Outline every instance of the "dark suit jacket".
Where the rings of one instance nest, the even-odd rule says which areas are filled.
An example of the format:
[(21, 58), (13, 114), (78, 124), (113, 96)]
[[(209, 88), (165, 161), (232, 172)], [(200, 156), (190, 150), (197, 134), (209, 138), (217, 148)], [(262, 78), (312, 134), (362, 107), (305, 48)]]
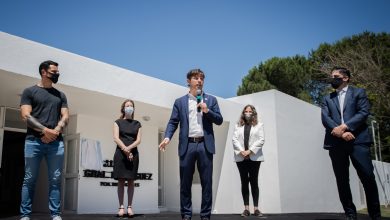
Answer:
[[(347, 91), (345, 97), (343, 112), (344, 123), (348, 126), (348, 131), (352, 132), (356, 139), (349, 142), (352, 144), (371, 143), (372, 141), (366, 122), (369, 112), (370, 105), (368, 101), (367, 96), (364, 89), (349, 86)], [(325, 97), (321, 106), (322, 110), (322, 122), (326, 130), (325, 138), (324, 143), (324, 148), (328, 149), (343, 144), (347, 144), (347, 142), (340, 138), (338, 138), (332, 135), (331, 132), (334, 128), (341, 124), (341, 118), (339, 102), (336, 90)]]
[[(179, 144), (179, 148), (178, 152), (180, 157), (186, 153), (188, 144), (189, 126), (188, 118), (189, 114), (188, 93), (182, 97), (176, 99), (173, 107), (171, 116), (166, 129), (165, 137), (171, 139), (179, 124), (180, 124)], [(223, 118), (220, 112), (219, 106), (216, 98), (207, 94), (203, 94), (203, 100), (207, 105), (209, 109), (209, 113), (203, 113), (202, 119), (205, 144), (207, 151), (213, 154), (215, 153), (215, 144), (213, 128), (213, 123), (219, 125), (223, 123)]]

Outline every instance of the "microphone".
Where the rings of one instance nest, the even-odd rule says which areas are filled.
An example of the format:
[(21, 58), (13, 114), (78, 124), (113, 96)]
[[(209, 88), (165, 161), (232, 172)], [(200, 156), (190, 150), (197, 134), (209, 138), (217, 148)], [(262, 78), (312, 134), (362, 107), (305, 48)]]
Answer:
[[(197, 100), (197, 104), (201, 103), (202, 96), (201, 98), (202, 91), (199, 89), (197, 89), (196, 94), (197, 94), (196, 98)], [(200, 112), (201, 111), (201, 107), (199, 105), (197, 108), (197, 112)]]

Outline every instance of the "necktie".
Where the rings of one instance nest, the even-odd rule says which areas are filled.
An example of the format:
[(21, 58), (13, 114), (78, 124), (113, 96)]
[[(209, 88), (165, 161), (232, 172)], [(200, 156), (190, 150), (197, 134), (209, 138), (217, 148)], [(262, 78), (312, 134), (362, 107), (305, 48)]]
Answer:
[(340, 90), (338, 94), (340, 109), (341, 118), (341, 122), (344, 123), (343, 115), (343, 111), (345, 98), (345, 92), (344, 90)]

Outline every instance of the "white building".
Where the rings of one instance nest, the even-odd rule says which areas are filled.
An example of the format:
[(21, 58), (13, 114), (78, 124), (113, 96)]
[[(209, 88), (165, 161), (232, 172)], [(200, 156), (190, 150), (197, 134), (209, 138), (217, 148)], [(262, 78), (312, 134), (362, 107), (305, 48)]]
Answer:
[[(177, 153), (177, 136), (174, 137), (165, 153), (159, 153), (158, 146), (170, 115), (173, 103), (176, 98), (188, 92), (187, 88), (41, 44), (0, 32), (0, 157), (1, 162), (0, 191), (0, 207), (9, 204), (10, 208), (15, 208), (20, 187), (20, 178), (23, 174), (23, 149), (25, 126), (20, 120), (18, 111), (21, 93), (24, 88), (36, 84), (39, 80), (38, 66), (42, 61), (50, 59), (60, 63), (61, 78), (55, 87), (67, 94), (71, 116), (66, 135), (66, 158), (64, 166), (63, 188), (64, 210), (80, 213), (115, 213), (118, 209), (116, 186), (109, 186), (116, 181), (110, 178), (85, 177), (97, 173), (86, 172), (80, 162), (80, 140), (85, 139), (100, 141), (103, 160), (112, 160), (116, 145), (113, 141), (112, 134), (113, 122), (118, 118), (120, 106), (124, 99), (129, 98), (135, 100), (135, 118), (143, 124), (142, 142), (139, 147), (140, 155), (139, 173), (152, 174), (151, 180), (138, 180), (133, 205), (136, 213), (157, 213), (163, 210), (179, 211), (179, 163)], [(320, 117), (320, 108), (275, 90), (262, 92), (228, 99), (218, 98), (219, 105), (225, 122), (220, 126), (215, 126), (216, 152), (214, 159), (213, 186), (213, 213), (240, 213), (243, 209), (238, 170), (233, 160), (233, 150), (231, 140), (234, 126), (244, 105), (252, 104), (256, 107), (265, 126), (266, 141), (264, 147), (265, 162), (261, 166), (259, 178), (260, 188), (260, 198), (259, 205), (264, 213), (323, 212), (343, 212), (338, 197), (336, 185), (328, 153), (322, 147), (324, 132)], [(34, 205), (34, 211), (47, 211), (47, 189), (45, 168), (42, 168)], [(358, 209), (365, 207), (364, 193), (353, 168), (351, 167), (351, 185), (356, 205)], [(387, 201), (384, 191), (388, 190), (388, 174), (389, 166), (379, 163), (375, 163), (382, 178), (377, 178), (382, 204)], [(193, 204), (195, 213), (200, 211), (201, 188), (195, 177), (193, 188)], [(104, 174), (99, 175), (110, 176), (111, 167), (103, 167)], [(181, 76), (185, 80), (185, 72)]]

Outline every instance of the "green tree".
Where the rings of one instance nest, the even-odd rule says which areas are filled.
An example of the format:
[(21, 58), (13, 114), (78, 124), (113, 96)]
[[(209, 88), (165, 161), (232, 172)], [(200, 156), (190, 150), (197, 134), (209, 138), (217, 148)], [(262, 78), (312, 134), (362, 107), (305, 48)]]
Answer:
[(239, 86), (237, 94), (240, 95), (250, 94), (253, 93), (272, 89), (276, 89), (276, 87), (269, 82), (266, 78), (266, 76), (263, 69), (264, 64), (260, 63), (258, 67), (253, 67), (250, 71), (249, 69), (248, 75), (243, 78), (242, 80), (242, 84), (243, 85)]
[(274, 57), (260, 64), (249, 71), (248, 75), (243, 78), (242, 85), (238, 87), (237, 95), (242, 95), (271, 89), (275, 89), (314, 104), (319, 104), (325, 94), (328, 94), (330, 88), (322, 79), (329, 77), (330, 70), (335, 66), (347, 67), (352, 72), (351, 84), (366, 89), (370, 102), (372, 106), (371, 111), (373, 118), (379, 126), (379, 132), (383, 149), (382, 154), (384, 160), (390, 162), (390, 50), (390, 37), (389, 33), (377, 33), (365, 32), (360, 34), (344, 38), (334, 43), (321, 43), (317, 49), (311, 51), (308, 58), (298, 55), (291, 57), (282, 58)]
[(373, 118), (379, 126), (381, 140), (381, 144), (383, 148), (382, 154), (385, 161), (390, 161), (390, 87), (390, 35), (387, 33), (378, 33), (364, 32), (364, 33), (345, 38), (332, 44), (323, 43), (317, 49), (311, 52), (309, 59), (311, 61), (313, 70), (313, 78), (321, 78), (330, 73), (330, 69), (336, 66), (340, 66), (345, 67), (351, 70), (351, 84), (366, 89), (370, 102), (372, 106), (371, 111)]
[(310, 70), (310, 62), (303, 56), (297, 56), (284, 58), (279, 58), (275, 57), (268, 60), (264, 63), (260, 63), (259, 66), (253, 68), (249, 71), (248, 75), (243, 78), (242, 84), (238, 89), (237, 94), (242, 95), (272, 89), (276, 89), (283, 92), (306, 101), (310, 101), (309, 91), (304, 88), (306, 84), (309, 80), (311, 75)]

